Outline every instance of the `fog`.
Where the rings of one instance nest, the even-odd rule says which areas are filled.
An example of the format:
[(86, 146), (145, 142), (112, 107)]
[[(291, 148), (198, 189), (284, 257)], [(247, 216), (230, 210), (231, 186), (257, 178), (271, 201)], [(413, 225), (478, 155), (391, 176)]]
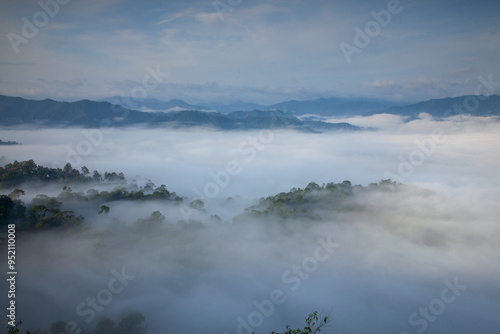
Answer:
[[(129, 307), (145, 315), (148, 333), (250, 333), (267, 333), (284, 329), (284, 325), (303, 326), (306, 315), (315, 310), (332, 318), (324, 333), (498, 333), (500, 304), (500, 208), (497, 203), (500, 196), (500, 123), (491, 118), (457, 117), (438, 122), (425, 115), (411, 122), (389, 115), (327, 120), (377, 128), (360, 132), (306, 133), (285, 130), (241, 131), (130, 128), (101, 130), (83, 129), (1, 130), (1, 139), (22, 142), (17, 146), (1, 146), (0, 153), (8, 161), (33, 159), (39, 165), (62, 168), (69, 161), (75, 169), (86, 165), (90, 170), (124, 172), (126, 178), (142, 186), (149, 180), (184, 198), (184, 205), (155, 202), (110, 202), (107, 216), (81, 207), (88, 228), (80, 232), (44, 232), (22, 235), (17, 242), (18, 273), (17, 284), (18, 317), (26, 328), (48, 329), (54, 321), (73, 322), (71, 333), (94, 328), (100, 315), (117, 320), (122, 309)], [(398, 192), (375, 190), (358, 194), (349, 200), (350, 210), (317, 210), (322, 219), (314, 221), (259, 219), (234, 222), (232, 218), (262, 198), (306, 186), (311, 180), (319, 184), (348, 180), (364, 186), (388, 178), (406, 184)], [(166, 217), (161, 226), (143, 228), (135, 220), (149, 217), (156, 209)], [(58, 195), (63, 185), (43, 189), (22, 185), (26, 201), (39, 193)], [(86, 303), (87, 298), (109, 298), (101, 290), (117, 290), (123, 280), (123, 290), (110, 293), (111, 299), (95, 312)], [(206, 204), (201, 211), (187, 208), (189, 201), (201, 198)], [(74, 186), (75, 191), (85, 191), (85, 186)], [(216, 213), (223, 221), (209, 219)]]

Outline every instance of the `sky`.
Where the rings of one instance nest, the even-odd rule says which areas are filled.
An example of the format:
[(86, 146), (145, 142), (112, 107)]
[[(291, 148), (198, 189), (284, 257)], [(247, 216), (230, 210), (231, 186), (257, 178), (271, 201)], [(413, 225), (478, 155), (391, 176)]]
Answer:
[(81, 0), (3, 0), (0, 4), (0, 94), (40, 99), (51, 98), (58, 100), (100, 99), (112, 96), (151, 97), (163, 100), (179, 98), (191, 103), (228, 103), (238, 101), (272, 104), (292, 99), (310, 99), (322, 97), (355, 97), (374, 98), (402, 102), (474, 94), (481, 77), (500, 81), (500, 1), (407, 0), (347, 1), (309, 1), (187, 0), (181, 1)]

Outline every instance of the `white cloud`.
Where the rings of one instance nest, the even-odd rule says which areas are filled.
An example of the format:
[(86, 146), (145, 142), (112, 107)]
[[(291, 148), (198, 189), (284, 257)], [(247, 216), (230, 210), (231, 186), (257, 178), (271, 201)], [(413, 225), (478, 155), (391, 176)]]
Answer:
[(367, 86), (376, 88), (380, 88), (380, 87), (384, 88), (388, 87), (391, 88), (395, 86), (395, 85), (394, 81), (390, 80), (376, 80), (373, 82), (367, 83)]
[(159, 21), (155, 23), (157, 24), (161, 24), (168, 23), (181, 18), (187, 17), (191, 17), (197, 15), (196, 12), (197, 11), (193, 8), (189, 8), (189, 9), (169, 15), (165, 16), (167, 17), (162, 19)]
[(206, 24), (210, 24), (215, 23), (220, 21), (220, 18), (217, 13), (199, 13), (195, 16), (197, 20)]

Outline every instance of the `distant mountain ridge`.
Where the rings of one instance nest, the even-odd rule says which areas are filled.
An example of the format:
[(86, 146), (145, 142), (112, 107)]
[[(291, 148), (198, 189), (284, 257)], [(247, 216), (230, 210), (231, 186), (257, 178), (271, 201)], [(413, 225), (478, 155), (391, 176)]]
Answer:
[(206, 106), (193, 105), (181, 100), (170, 100), (166, 102), (155, 99), (134, 99), (133, 101), (128, 98), (117, 96), (103, 99), (103, 100), (114, 104), (118, 104), (126, 108), (144, 111), (177, 111), (184, 110), (215, 111), (226, 114), (236, 111), (271, 110), (281, 110), (286, 111), (298, 116), (309, 114), (314, 114), (322, 116), (346, 116), (359, 115), (363, 113), (386, 109), (394, 104), (393, 102), (371, 99), (351, 98), (339, 98), (335, 97), (301, 101), (297, 100), (286, 101), (271, 105), (263, 105), (254, 103), (240, 102), (236, 102), (229, 104), (209, 104)]
[[(0, 95), (0, 126), (20, 126), (35, 125), (41, 127), (96, 127), (141, 125), (151, 127), (169, 126), (178, 127), (204, 126), (222, 130), (285, 128), (316, 132), (335, 130), (360, 130), (360, 128), (347, 123), (334, 123), (317, 121), (313, 118), (304, 117), (296, 118), (299, 109), (304, 114), (318, 114), (319, 105), (329, 105), (334, 99), (322, 99), (311, 101), (305, 101), (285, 102), (278, 104), (267, 110), (235, 111), (225, 114), (220, 113), (203, 106), (197, 106), (191, 105), (181, 100), (171, 100), (167, 102), (152, 99), (141, 105), (172, 107), (165, 112), (155, 112), (151, 109), (147, 112), (129, 109), (119, 105), (104, 101), (99, 102), (87, 100), (72, 102), (61, 102), (48, 99), (38, 101)], [(384, 113), (398, 115), (405, 117), (409, 120), (418, 118), (421, 113), (427, 113), (436, 118), (442, 118), (459, 114), (470, 114), (476, 116), (500, 116), (500, 96), (496, 95), (484, 96), (471, 96), (458, 97), (430, 100), (404, 106), (393, 106), (382, 110), (365, 112), (361, 115), (365, 116)], [(316, 106), (306, 113), (306, 106)], [(192, 106), (201, 110), (184, 109)], [(359, 109), (352, 113), (357, 116)]]
[[(326, 117), (365, 116), (385, 113), (406, 116), (412, 119), (417, 118), (420, 113), (424, 112), (439, 118), (445, 117), (455, 114), (469, 113), (475, 116), (498, 116), (500, 112), (500, 97), (496, 95), (484, 96), (468, 95), (450, 98), (433, 99), (416, 103), (397, 106), (393, 102), (373, 99), (351, 98), (321, 98), (313, 100), (292, 100), (266, 106), (253, 103), (237, 102), (225, 105), (221, 104), (213, 104), (207, 107), (196, 105), (192, 105), (181, 100), (172, 100), (165, 102), (154, 99), (142, 99), (134, 100), (137, 106), (153, 110), (168, 111), (192, 110), (205, 111), (217, 111), (223, 114), (229, 114), (236, 111), (247, 111), (262, 110), (266, 111), (281, 110), (296, 116), (315, 115)], [(465, 107), (463, 103), (469, 103), (477, 100), (478, 108)], [(120, 97), (105, 99), (109, 102), (117, 101)], [(127, 99), (123, 103), (115, 103), (127, 108)], [(469, 102), (463, 102), (469, 98)], [(133, 103), (128, 102), (133, 107)]]
[(487, 96), (481, 95), (467, 95), (453, 98), (433, 99), (405, 106), (393, 106), (384, 110), (364, 113), (365, 116), (384, 113), (397, 115), (406, 116), (412, 119), (418, 118), (420, 113), (426, 113), (437, 118), (442, 118), (460, 114), (470, 114), (474, 116), (500, 116), (500, 96), (496, 95), (491, 95)]
[(38, 101), (0, 95), (0, 124), (4, 126), (30, 126), (35, 125), (41, 127), (84, 127), (93, 128), (100, 127), (141, 125), (151, 127), (160, 127), (164, 126), (177, 127), (186, 127), (201, 126), (224, 130), (269, 129), (294, 129), (302, 131), (319, 132), (333, 130), (358, 130), (362, 128), (346, 123), (330, 123), (310, 121), (306, 122), (301, 121), (291, 114), (278, 111), (265, 111), (257, 110), (250, 112), (236, 112), (226, 115), (216, 112), (206, 112), (195, 110), (183, 110), (176, 112), (144, 112), (128, 109), (121, 106), (104, 101), (100, 102), (85, 100), (73, 102), (60, 102), (49, 99)]
[(350, 116), (359, 115), (368, 112), (376, 111), (385, 109), (393, 105), (393, 102), (372, 99), (350, 98), (340, 98), (333, 97), (329, 98), (321, 98), (314, 100), (307, 100), (303, 101), (293, 100), (275, 104), (269, 107), (271, 109), (287, 110), (296, 115), (300, 115), (313, 114), (321, 116)]
[(152, 98), (142, 99), (131, 99), (127, 97), (118, 96), (114, 96), (100, 100), (115, 104), (116, 104), (128, 109), (132, 109), (142, 111), (165, 112), (179, 111), (184, 110), (192, 110), (205, 111), (212, 110), (208, 107), (197, 105), (193, 105), (179, 99), (174, 99), (167, 101), (163, 101), (156, 99)]
[(211, 108), (221, 113), (226, 114), (230, 113), (234, 111), (245, 111), (260, 110), (264, 110), (269, 109), (269, 106), (261, 105), (260, 104), (244, 102), (238, 101), (239, 102), (234, 102), (229, 104), (225, 104), (215, 103), (209, 104)]
[[(25, 99), (18, 97), (11, 97), (0, 95), (0, 120), (2, 125), (6, 126), (30, 123), (38, 124), (42, 126), (99, 126), (99, 122), (104, 119), (108, 119), (121, 124), (131, 124), (142, 121), (143, 117), (139, 111), (134, 111), (126, 109), (120, 106), (110, 104), (109, 102), (99, 102), (87, 100), (83, 100), (74, 102), (60, 102), (49, 99), (38, 101)], [(127, 115), (126, 119), (120, 120), (120, 115)]]

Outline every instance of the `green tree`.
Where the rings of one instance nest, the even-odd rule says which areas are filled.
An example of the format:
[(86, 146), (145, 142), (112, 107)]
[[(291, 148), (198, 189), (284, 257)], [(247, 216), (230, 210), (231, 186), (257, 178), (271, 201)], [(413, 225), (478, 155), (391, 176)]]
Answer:
[(4, 225), (8, 224), (10, 218), (15, 204), (9, 196), (5, 195), (0, 195), (0, 225)]
[(141, 230), (150, 232), (155, 230), (156, 228), (161, 227), (165, 219), (165, 217), (158, 211), (154, 211), (151, 215), (151, 216), (145, 219), (139, 219), (134, 223), (136, 228), (138, 228)]
[(150, 180), (148, 180), (145, 185), (143, 189), (146, 191), (153, 191), (155, 187), (155, 184)]
[(122, 311), (122, 317), (118, 324), (118, 333), (123, 334), (135, 334), (144, 333), (146, 325), (146, 320), (145, 316), (141, 313), (132, 309), (128, 308)]
[(53, 333), (57, 334), (62, 333), (66, 333), (66, 329), (67, 323), (63, 321), (57, 321), (53, 323), (52, 323), (50, 327), (50, 332)]
[(81, 167), (81, 174), (86, 177), (90, 174), (90, 173), (89, 169), (85, 166)]
[(102, 177), (100, 173), (96, 170), (93, 171), (93, 175), (92, 177), (93, 181), (101, 181), (102, 179)]
[(14, 334), (19, 333), (20, 330), (19, 330), (18, 326), (22, 324), (22, 320), (21, 322), (20, 320), (15, 323), (15, 326), (7, 326), (8, 332), (8, 334)]
[(10, 223), (16, 223), (23, 219), (25, 215), (26, 207), (24, 206), (22, 201), (18, 200), (12, 200), (10, 196), (4, 195), (0, 195), (0, 226), (6, 225)]
[(100, 317), (98, 322), (92, 334), (110, 334), (119, 333), (117, 328), (115, 326), (115, 322), (111, 319), (104, 316)]
[(329, 322), (329, 316), (325, 316), (320, 319), (317, 310), (309, 315), (306, 319), (306, 326), (302, 329), (298, 328), (294, 330), (288, 324), (286, 327), (284, 332), (278, 332), (272, 331), (271, 334), (311, 334), (320, 333), (324, 326), (326, 326)]
[(71, 164), (68, 161), (64, 167), (62, 172), (63, 176), (63, 179), (71, 180), (73, 179), (77, 180), (80, 176), (80, 172), (77, 170), (72, 168)]
[(19, 200), (21, 195), (25, 195), (25, 192), (23, 190), (19, 189), (15, 189), (8, 195), (13, 201), (17, 201)]
[(43, 205), (51, 209), (57, 209), (61, 207), (62, 203), (55, 198), (54, 197), (50, 197), (44, 194), (39, 194), (32, 200), (31, 205), (34, 206), (39, 205)]
[(204, 207), (205, 203), (202, 201), (198, 199), (193, 201), (188, 205), (192, 208), (195, 209), (200, 210)]
[(49, 208), (44, 205), (35, 205), (30, 208), (29, 211), (30, 218), (29, 223), (30, 223), (29, 227), (39, 230), (58, 227), (67, 227), (65, 228), (73, 227), (79, 224), (84, 217), (77, 217), (76, 218), (73, 211), (62, 211), (58, 209), (53, 209)]
[(97, 213), (101, 214), (103, 213), (108, 214), (110, 210), (110, 208), (108, 206), (104, 205), (103, 204), (100, 208), (100, 211)]
[(162, 200), (170, 198), (170, 193), (167, 189), (165, 185), (162, 184), (161, 186), (155, 189), (152, 195), (153, 199), (158, 200)]
[(306, 189), (315, 190), (320, 190), (320, 186), (316, 183), (314, 182), (310, 182), (306, 187)]

